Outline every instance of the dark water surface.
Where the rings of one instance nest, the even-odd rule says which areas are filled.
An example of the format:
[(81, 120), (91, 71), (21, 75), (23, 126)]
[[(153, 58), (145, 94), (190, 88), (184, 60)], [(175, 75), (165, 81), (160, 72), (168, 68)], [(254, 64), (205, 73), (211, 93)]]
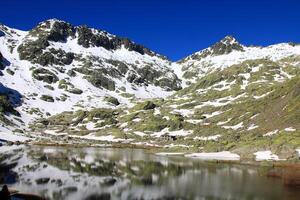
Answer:
[(264, 168), (227, 164), (217, 164), (202, 162), (196, 159), (186, 158), (182, 156), (159, 156), (149, 153), (145, 150), (133, 149), (76, 148), (52, 147), (31, 146), (33, 147), (14, 146), (10, 147), (0, 147), (0, 185), (7, 184), (23, 192), (35, 193), (50, 199), (83, 200), (106, 199), (187, 199), (212, 200), (300, 200), (300, 189), (284, 187), (280, 179), (264, 177)]

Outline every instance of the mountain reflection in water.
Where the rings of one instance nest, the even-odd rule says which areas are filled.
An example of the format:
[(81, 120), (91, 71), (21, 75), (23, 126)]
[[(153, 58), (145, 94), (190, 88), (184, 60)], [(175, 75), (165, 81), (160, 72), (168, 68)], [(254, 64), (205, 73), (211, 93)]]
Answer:
[(283, 187), (280, 179), (268, 178), (260, 174), (261, 168), (228, 164), (218, 164), (203, 162), (196, 159), (185, 158), (181, 156), (159, 156), (149, 153), (145, 150), (133, 149), (76, 148), (31, 146), (13, 146), (9, 147), (1, 147), (0, 156), (0, 184), (6, 184), (23, 192), (38, 194), (50, 199), (82, 200), (103, 199), (186, 199), (213, 200), (233, 199), (242, 200), (261, 200), (265, 199), (280, 200), (284, 199), (295, 200), (300, 196), (300, 190)]

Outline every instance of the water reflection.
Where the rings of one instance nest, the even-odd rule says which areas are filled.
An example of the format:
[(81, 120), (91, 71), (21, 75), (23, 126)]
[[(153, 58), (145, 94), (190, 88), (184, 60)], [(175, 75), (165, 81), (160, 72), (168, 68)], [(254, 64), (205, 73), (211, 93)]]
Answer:
[(272, 200), (295, 199), (300, 195), (299, 190), (293, 190), (283, 187), (279, 179), (269, 178), (260, 175), (258, 168), (225, 164), (211, 164), (179, 156), (166, 157), (153, 155), (144, 150), (130, 149), (72, 148), (50, 147), (42, 147), (38, 146), (28, 147), (11, 147), (6, 151), (0, 151), (0, 184), (5, 183), (22, 191), (39, 194), (49, 199), (84, 199), (88, 200), (97, 199), (181, 199), (217, 200), (226, 199), (250, 200), (272, 199)]

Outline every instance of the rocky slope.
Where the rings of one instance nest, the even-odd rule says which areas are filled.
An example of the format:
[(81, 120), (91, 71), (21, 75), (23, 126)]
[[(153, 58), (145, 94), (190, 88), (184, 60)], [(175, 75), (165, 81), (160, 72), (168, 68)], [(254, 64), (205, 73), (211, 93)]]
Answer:
[[(64, 143), (128, 143), (138, 145), (160, 146), (173, 151), (231, 151), (238, 154), (244, 159), (253, 159), (257, 155), (265, 155), (264, 159), (277, 160), (283, 159), (299, 160), (300, 144), (300, 98), (299, 92), (300, 84), (300, 45), (289, 43), (276, 44), (266, 47), (247, 46), (240, 44), (233, 36), (228, 36), (210, 47), (174, 63), (146, 48), (136, 44), (127, 39), (123, 39), (99, 30), (90, 29), (84, 26), (75, 27), (68, 23), (56, 20), (49, 20), (41, 23), (35, 28), (28, 32), (19, 31), (2, 26), (2, 33), (0, 39), (0, 48), (2, 55), (2, 70), (1, 83), (6, 90), (2, 89), (3, 103), (16, 102), (9, 107), (3, 106), (2, 118), (17, 125), (8, 124), (3, 128), (18, 131), (17, 126), (28, 128), (37, 140)], [(6, 115), (15, 111), (15, 116)]]
[(173, 71), (175, 65), (164, 57), (150, 50), (127, 39), (118, 37), (101, 30), (92, 29), (85, 26), (74, 26), (66, 22), (53, 19), (42, 22), (30, 31), (19, 31), (1, 24), (0, 29), (1, 75), (0, 80), (3, 87), (13, 88), (23, 96), (21, 105), (15, 109), (21, 114), (21, 120), (27, 125), (32, 119), (49, 116), (64, 111), (69, 111), (81, 108), (104, 107), (113, 107), (124, 104), (129, 105), (133, 98), (143, 98), (164, 97), (181, 88), (181, 82)]

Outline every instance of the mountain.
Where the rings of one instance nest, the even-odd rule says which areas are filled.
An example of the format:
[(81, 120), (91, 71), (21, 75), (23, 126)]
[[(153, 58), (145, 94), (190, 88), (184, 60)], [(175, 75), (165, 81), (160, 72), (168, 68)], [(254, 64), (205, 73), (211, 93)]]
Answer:
[(10, 28), (4, 25), (0, 26), (1, 35), (0, 39), (1, 65), (1, 73), (0, 82), (6, 87), (15, 89), (23, 96), (21, 105), (17, 109), (26, 125), (34, 118), (47, 116), (84, 107), (113, 107), (117, 104), (130, 104), (131, 98), (143, 98), (164, 97), (176, 90), (181, 89), (181, 82), (173, 71), (175, 65), (164, 57), (148, 49), (125, 38), (121, 38), (101, 30), (92, 29), (85, 26), (75, 26), (63, 21), (52, 19), (40, 23), (30, 31), (22, 31)]
[(293, 43), (285, 43), (273, 45), (265, 47), (255, 46), (250, 46), (250, 47), (240, 44), (234, 37), (230, 36), (226, 36), (225, 38), (208, 48), (195, 53), (177, 62), (182, 66), (183, 77), (188, 83), (197, 81), (197, 79), (217, 70), (222, 70), (235, 64), (241, 63), (247, 60), (264, 59), (268, 59), (273, 61), (277, 61), (283, 58), (290, 56), (299, 54), (299, 46)]
[(300, 142), (300, 91), (300, 45), (293, 43), (284, 43), (263, 47), (242, 45), (232, 36), (227, 36), (218, 42), (177, 62), (171, 62), (167, 58), (129, 40), (118, 37), (101, 30), (92, 29), (85, 26), (75, 26), (59, 20), (48, 20), (29, 31), (20, 31), (2, 25), (0, 41), (1, 63), (1, 94), (0, 98), (1, 120), (4, 124), (1, 131), (20, 132), (34, 138), (34, 142), (43, 143), (80, 144), (107, 144), (155, 146), (171, 151), (210, 152), (229, 151), (239, 154), (242, 159), (249, 160), (254, 159), (257, 152), (267, 153), (267, 159), (276, 160), (285, 159), (299, 162)]

